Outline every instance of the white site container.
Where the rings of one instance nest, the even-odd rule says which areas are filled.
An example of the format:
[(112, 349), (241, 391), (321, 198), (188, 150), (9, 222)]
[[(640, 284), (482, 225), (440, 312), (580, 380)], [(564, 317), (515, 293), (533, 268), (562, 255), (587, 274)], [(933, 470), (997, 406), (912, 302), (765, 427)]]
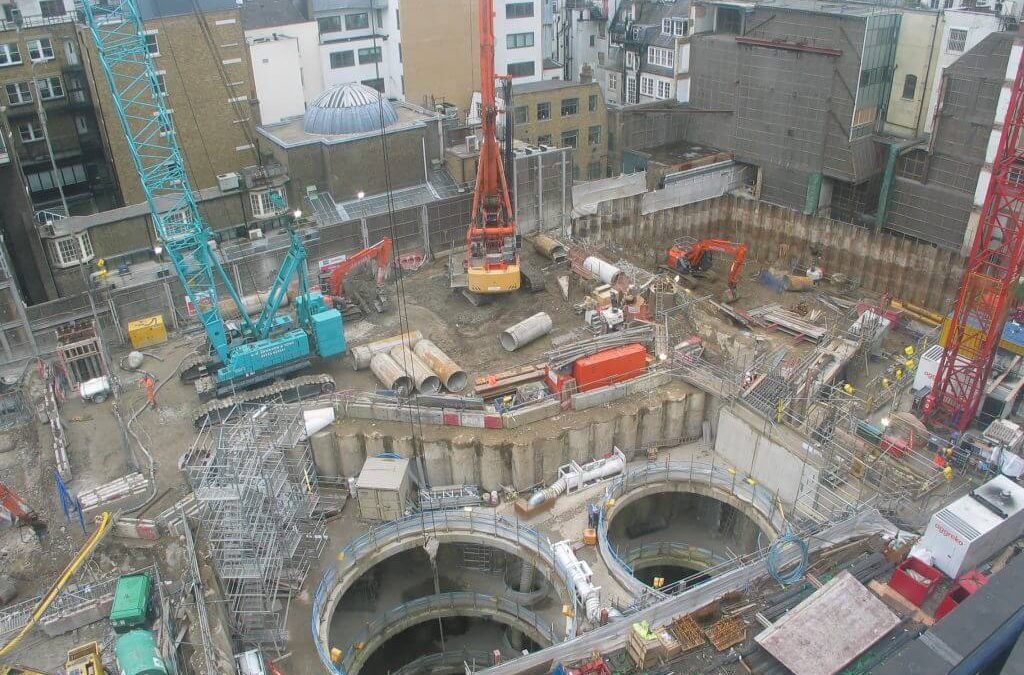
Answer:
[(394, 520), (402, 517), (407, 506), (411, 503), (412, 482), (408, 458), (368, 457), (365, 462), (356, 481), (356, 493), (358, 502), (360, 517), (366, 520), (383, 521)]
[(1006, 516), (999, 514), (969, 493), (934, 513), (925, 532), (911, 554), (931, 564), (953, 579), (987, 561), (1024, 534), (1024, 489), (1004, 476), (998, 476), (972, 492)]

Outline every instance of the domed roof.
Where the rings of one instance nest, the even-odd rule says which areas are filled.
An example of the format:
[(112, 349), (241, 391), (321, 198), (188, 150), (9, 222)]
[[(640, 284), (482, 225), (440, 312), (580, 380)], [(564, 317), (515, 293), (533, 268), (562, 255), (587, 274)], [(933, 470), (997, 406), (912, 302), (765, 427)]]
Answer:
[(384, 126), (390, 126), (398, 121), (398, 116), (391, 102), (383, 98), (377, 90), (359, 83), (346, 83), (327, 89), (311, 101), (304, 117), (304, 129), (307, 133), (327, 135), (363, 133), (380, 129), (382, 115)]

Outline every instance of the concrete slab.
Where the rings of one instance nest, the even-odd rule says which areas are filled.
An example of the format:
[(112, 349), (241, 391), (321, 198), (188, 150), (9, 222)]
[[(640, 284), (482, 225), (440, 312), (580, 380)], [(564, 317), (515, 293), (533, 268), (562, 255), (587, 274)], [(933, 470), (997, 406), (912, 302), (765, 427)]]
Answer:
[(832, 675), (837, 673), (899, 624), (901, 619), (847, 571), (843, 571), (815, 592), (773, 625), (755, 637), (755, 641), (797, 675)]

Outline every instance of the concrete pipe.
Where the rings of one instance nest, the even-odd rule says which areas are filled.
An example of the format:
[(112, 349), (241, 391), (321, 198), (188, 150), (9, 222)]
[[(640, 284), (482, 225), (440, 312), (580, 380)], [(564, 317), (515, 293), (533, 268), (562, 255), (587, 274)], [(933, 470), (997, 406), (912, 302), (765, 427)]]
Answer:
[(556, 263), (560, 263), (565, 262), (568, 258), (568, 254), (566, 248), (559, 242), (551, 237), (542, 234), (536, 236), (533, 240), (533, 248), (540, 254), (546, 258)]
[(375, 376), (389, 389), (396, 391), (401, 396), (407, 396), (412, 392), (414, 384), (412, 379), (407, 376), (403, 368), (387, 353), (377, 353), (371, 358), (370, 367)]
[(544, 312), (540, 312), (508, 328), (500, 333), (499, 338), (502, 347), (507, 351), (512, 352), (551, 332), (553, 324), (549, 315)]
[(615, 283), (621, 272), (619, 268), (604, 260), (593, 256), (584, 259), (584, 269), (600, 279), (603, 283), (611, 285)]
[(417, 391), (424, 394), (431, 394), (438, 393), (441, 388), (441, 381), (419, 357), (410, 349), (402, 344), (391, 349), (390, 356), (411, 377)]
[(357, 371), (369, 368), (374, 355), (380, 353), (388, 353), (396, 346), (406, 345), (412, 347), (422, 339), (422, 334), (417, 329), (399, 335), (355, 347), (351, 351), (353, 359), (353, 368)]
[(413, 348), (414, 353), (430, 368), (437, 374), (445, 388), (450, 392), (459, 392), (465, 389), (468, 384), (468, 377), (465, 371), (445, 353), (431, 341), (426, 339), (420, 339)]

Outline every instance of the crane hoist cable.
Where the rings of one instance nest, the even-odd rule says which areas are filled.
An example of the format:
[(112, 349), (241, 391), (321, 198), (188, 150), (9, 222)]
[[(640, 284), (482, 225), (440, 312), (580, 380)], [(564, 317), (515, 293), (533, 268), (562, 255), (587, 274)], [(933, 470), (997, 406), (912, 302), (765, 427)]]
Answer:
[(68, 565), (57, 580), (43, 597), (26, 624), (14, 637), (0, 648), (0, 657), (10, 653), (33, 628), (60, 594), (69, 580), (79, 568), (91, 555), (99, 544), (109, 531), (116, 518), (109, 512), (103, 512), (99, 520), (98, 527), (75, 557)]

